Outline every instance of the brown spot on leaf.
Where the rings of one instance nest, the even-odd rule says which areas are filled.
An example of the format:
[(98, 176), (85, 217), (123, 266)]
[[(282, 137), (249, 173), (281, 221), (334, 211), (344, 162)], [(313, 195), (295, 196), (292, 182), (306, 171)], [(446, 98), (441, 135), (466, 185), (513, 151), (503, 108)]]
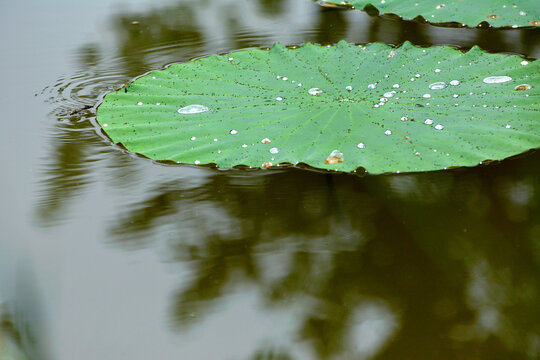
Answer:
[(533, 87), (532, 86), (528, 84), (521, 84), (519, 85), (518, 85), (513, 89), (517, 91), (522, 91), (529, 90)]

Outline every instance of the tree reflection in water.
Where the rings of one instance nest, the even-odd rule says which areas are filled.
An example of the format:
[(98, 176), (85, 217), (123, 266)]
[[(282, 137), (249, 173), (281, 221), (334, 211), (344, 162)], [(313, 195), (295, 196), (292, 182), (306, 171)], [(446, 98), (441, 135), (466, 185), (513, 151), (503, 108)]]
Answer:
[[(490, 50), (494, 38), (505, 50), (536, 57), (540, 36), (535, 30), (516, 30), (522, 41), (514, 41), (507, 30), (443, 29), (423, 24), (321, 9), (290, 14), (293, 2), (262, 0), (258, 2), (216, 1), (201, 6), (198, 0), (137, 15), (127, 14), (111, 19), (117, 46), (85, 45), (79, 50), (80, 68), (73, 77), (59, 80), (52, 97), (61, 104), (46, 167), (45, 194), (39, 202), (39, 218), (42, 225), (56, 225), (70, 201), (85, 192), (95, 179), (109, 178), (108, 186), (131, 188), (126, 180), (136, 184), (148, 183), (149, 189), (131, 200), (111, 226), (110, 235), (128, 248), (155, 241), (165, 241), (171, 260), (189, 264), (193, 278), (174, 293), (169, 314), (176, 329), (187, 331), (214, 314), (228, 296), (251, 288), (262, 298), (262, 311), (270, 316), (272, 309), (294, 309), (296, 334), (292, 347), (261, 346), (253, 355), (253, 359), (292, 359), (297, 348), (308, 346), (318, 358), (452, 359), (459, 358), (534, 358), (540, 355), (540, 279), (540, 208), (539, 153), (487, 167), (420, 174), (357, 177), (352, 175), (324, 174), (293, 169), (247, 172), (241, 171), (213, 172), (206, 182), (194, 185), (141, 174), (141, 160), (122, 154), (96, 135), (92, 124), (96, 113), (91, 109), (71, 114), (72, 110), (97, 103), (106, 92), (147, 71), (175, 62), (213, 53), (248, 47), (270, 46), (275, 40), (289, 45), (307, 42), (334, 43), (342, 39), (357, 43), (382, 41), (396, 45), (406, 40), (422, 45), (449, 43), (466, 48), (478, 43)], [(451, 41), (441, 34), (455, 34)], [(177, 174), (171, 170), (167, 179)]]
[(506, 161), (501, 165), (422, 174), (370, 176), (324, 174), (292, 169), (269, 171), (215, 173), (204, 185), (188, 188), (178, 181), (158, 186), (148, 198), (134, 204), (110, 230), (119, 241), (128, 243), (138, 238), (151, 240), (166, 232), (172, 258), (191, 265), (193, 280), (177, 291), (170, 311), (176, 326), (184, 330), (204, 319), (227, 295), (254, 286), (263, 299), (266, 310), (303, 304), (297, 339), (298, 343), (310, 343), (319, 358), (379, 354), (379, 358), (409, 358), (413, 359), (456, 358), (461, 354), (470, 354), (474, 358), (521, 358), (538, 354), (539, 327), (540, 311), (537, 306), (540, 294), (538, 238), (540, 219), (540, 176), (529, 172), (528, 167), (540, 158), (540, 152), (526, 158)]

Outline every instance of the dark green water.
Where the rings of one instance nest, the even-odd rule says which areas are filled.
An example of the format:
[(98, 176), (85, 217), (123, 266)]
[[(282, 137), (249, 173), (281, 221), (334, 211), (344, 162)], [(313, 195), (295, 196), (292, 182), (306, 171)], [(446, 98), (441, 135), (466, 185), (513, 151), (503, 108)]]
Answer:
[(540, 355), (540, 154), (538, 150), (491, 165), (430, 173), (365, 176), (324, 174), (295, 169), (268, 171), (218, 171), (201, 168), (162, 166), (117, 149), (95, 131), (95, 107), (104, 94), (143, 73), (176, 62), (242, 48), (268, 46), (277, 41), (290, 45), (311, 41), (328, 45), (342, 39), (357, 43), (380, 41), (398, 45), (407, 39), (420, 46), (447, 44), (466, 49), (476, 44), (490, 51), (513, 53), (532, 59), (540, 57), (540, 31), (532, 30), (451, 29), (387, 18), (373, 18), (361, 12), (328, 11), (304, 0), (216, 1), (41, 1), (0, 2), (0, 115), (2, 120), (0, 190), (0, 359), (7, 358), (1, 344), (13, 343), (30, 359), (535, 359)]

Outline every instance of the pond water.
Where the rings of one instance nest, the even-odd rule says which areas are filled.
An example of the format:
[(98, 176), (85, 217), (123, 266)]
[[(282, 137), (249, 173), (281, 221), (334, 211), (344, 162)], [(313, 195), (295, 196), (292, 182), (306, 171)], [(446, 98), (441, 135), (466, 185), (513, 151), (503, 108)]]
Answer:
[(159, 165), (116, 148), (95, 130), (95, 108), (105, 93), (150, 70), (210, 54), (251, 47), (266, 47), (275, 42), (291, 45), (310, 41), (328, 45), (342, 39), (357, 43), (380, 41), (396, 45), (408, 39), (417, 45), (446, 44), (466, 49), (476, 44), (490, 51), (512, 53), (531, 59), (540, 57), (539, 29), (511, 30), (457, 29), (321, 8), (310, 1), (290, 0), (151, 1), (141, 0), (76, 2), (64, 0), (46, 1), (0, 2), (0, 106), (2, 115), (0, 193), (0, 359), (8, 344), (29, 359), (533, 359), (540, 357), (540, 154), (537, 150), (498, 163), (429, 173), (362, 176), (311, 172), (299, 169), (245, 171)]

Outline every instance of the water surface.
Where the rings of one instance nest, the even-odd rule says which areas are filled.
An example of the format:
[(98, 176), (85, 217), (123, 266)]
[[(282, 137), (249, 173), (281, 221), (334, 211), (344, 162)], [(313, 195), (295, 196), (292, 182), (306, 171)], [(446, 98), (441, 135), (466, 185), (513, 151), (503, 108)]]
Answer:
[(1, 133), (0, 302), (2, 342), (10, 341), (31, 359), (457, 359), (533, 359), (540, 356), (540, 151), (532, 151), (519, 157), (483, 166), (428, 173), (367, 176), (316, 173), (298, 169), (246, 171), (164, 166), (126, 152), (111, 144), (95, 127), (95, 108), (105, 93), (146, 72), (172, 63), (243, 48), (271, 46), (275, 41), (294, 46), (310, 41), (329, 45), (343, 39), (357, 43), (380, 41), (398, 45), (407, 39), (420, 46), (447, 44), (466, 50), (476, 44), (489, 51), (518, 54), (530, 59), (540, 57), (540, 32), (536, 29), (514, 30), (456, 29), (320, 8), (309, 1), (148, 1), (144, 0), (87, 2), (53, 1), (0, 3), (1, 78), (0, 97), (3, 129)]

